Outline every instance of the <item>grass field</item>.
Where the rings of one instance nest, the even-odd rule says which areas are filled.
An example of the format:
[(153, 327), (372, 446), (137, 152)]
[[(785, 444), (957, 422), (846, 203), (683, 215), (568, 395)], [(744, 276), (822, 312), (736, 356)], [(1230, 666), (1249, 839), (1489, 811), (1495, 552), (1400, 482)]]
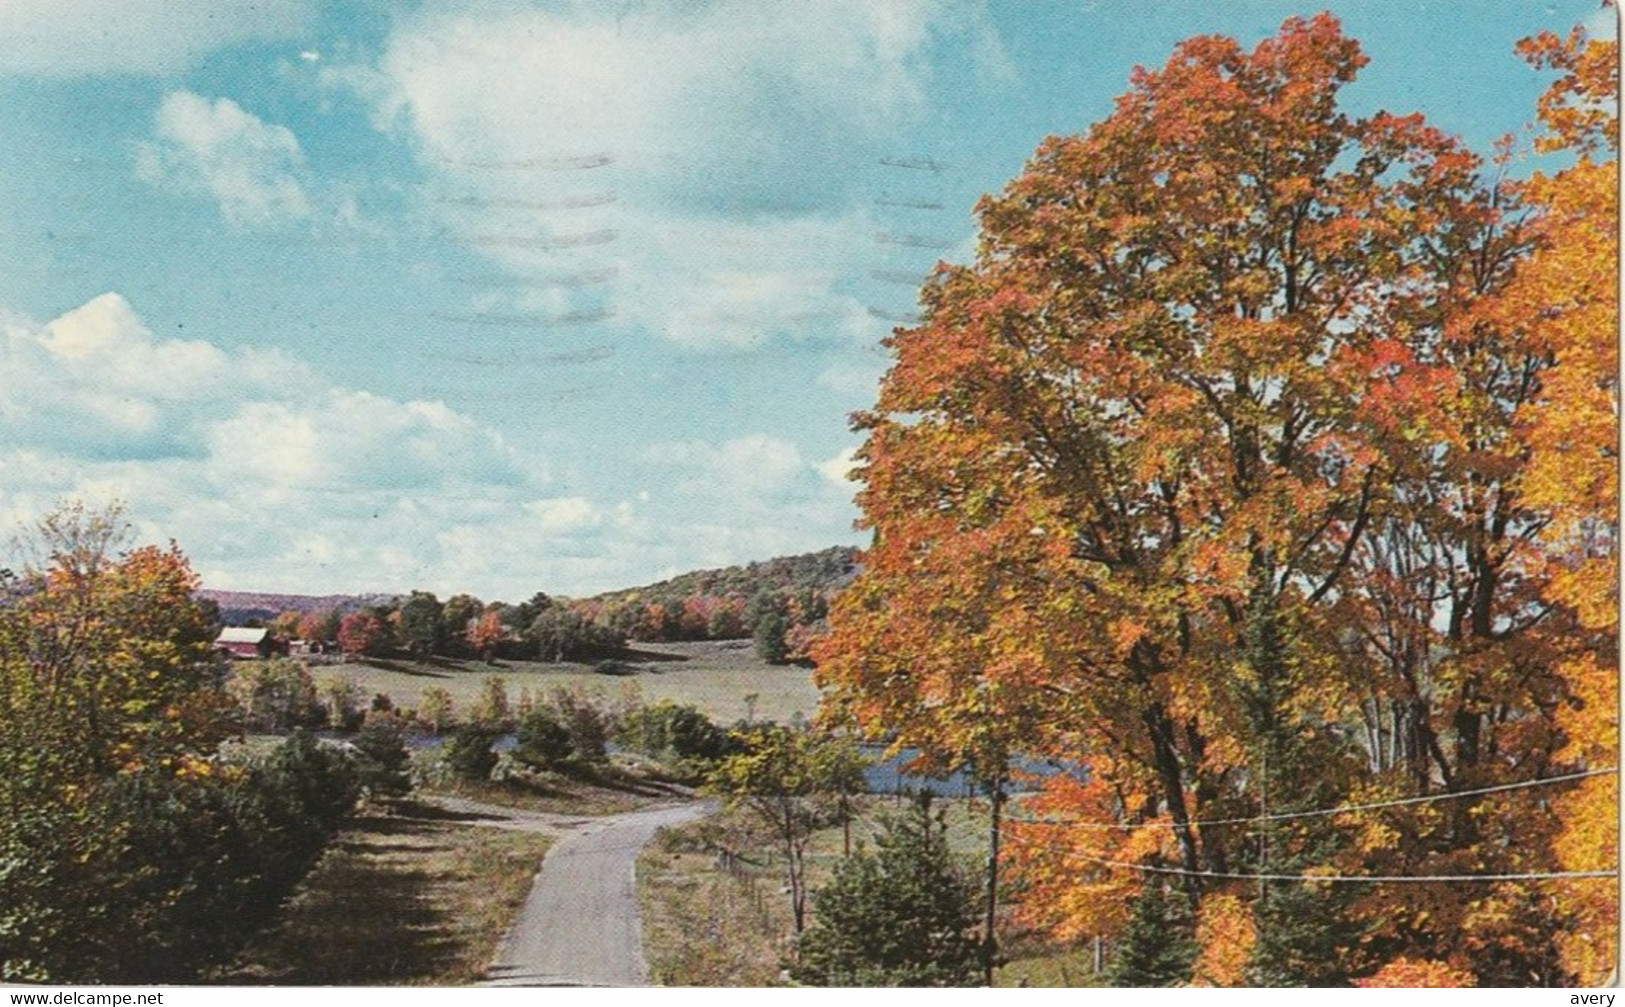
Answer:
[(403, 802), (393, 814), (374, 810), (356, 817), (336, 838), (267, 931), (258, 936), (233, 963), (210, 979), (219, 984), (465, 986), (479, 979), (529, 889), (550, 840), (541, 835), (480, 827), (429, 805)]
[(629, 674), (600, 674), (590, 664), (505, 661), (489, 664), (475, 660), (435, 659), (428, 661), (370, 659), (311, 669), (318, 681), (337, 677), (352, 679), (368, 698), (377, 693), (387, 693), (397, 707), (416, 707), (424, 689), (433, 686), (447, 689), (459, 711), (475, 702), (487, 676), (504, 678), (511, 701), (516, 701), (523, 687), (540, 696), (551, 688), (581, 686), (612, 700), (633, 689), (648, 703), (666, 700), (693, 705), (714, 720), (727, 724), (749, 716), (786, 723), (796, 714), (810, 718), (816, 711), (819, 696), (808, 668), (792, 665), (772, 666), (756, 657), (748, 641), (733, 643), (698, 642), (640, 645), (623, 660), (634, 671)]

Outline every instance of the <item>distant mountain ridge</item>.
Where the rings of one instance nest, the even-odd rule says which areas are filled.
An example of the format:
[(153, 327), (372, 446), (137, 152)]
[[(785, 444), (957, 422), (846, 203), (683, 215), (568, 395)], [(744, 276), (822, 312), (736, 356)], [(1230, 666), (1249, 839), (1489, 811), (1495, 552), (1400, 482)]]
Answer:
[[(651, 584), (599, 593), (588, 600), (619, 601), (638, 599), (646, 601), (704, 595), (750, 599), (759, 594), (811, 590), (821, 593), (835, 592), (850, 582), (857, 572), (857, 547), (838, 546), (816, 552), (770, 559), (737, 566), (694, 571)], [(237, 626), (248, 620), (267, 621), (288, 610), (304, 614), (334, 610), (346, 613), (370, 605), (391, 603), (405, 595), (398, 593), (312, 595), (209, 589), (198, 590), (197, 597), (217, 603), (224, 621)]]
[(215, 602), (219, 607), (222, 620), (229, 625), (239, 625), (249, 620), (268, 621), (286, 611), (295, 611), (304, 614), (329, 611), (350, 612), (372, 604), (388, 603), (400, 596), (395, 594), (337, 595), (314, 596), (278, 593), (222, 590), (204, 588), (195, 593), (198, 598)]
[(834, 592), (846, 586), (857, 575), (859, 549), (851, 546), (836, 546), (821, 551), (754, 562), (743, 565), (689, 572), (652, 584), (600, 593), (591, 599), (600, 601), (653, 600), (701, 595), (750, 599), (761, 593), (779, 593), (812, 590), (822, 593)]

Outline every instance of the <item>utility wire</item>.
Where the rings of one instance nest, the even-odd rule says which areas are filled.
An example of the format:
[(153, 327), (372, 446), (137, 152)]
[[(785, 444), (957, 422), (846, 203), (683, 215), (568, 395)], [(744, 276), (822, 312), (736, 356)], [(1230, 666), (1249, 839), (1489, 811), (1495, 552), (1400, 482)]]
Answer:
[(1618, 767), (1605, 767), (1570, 774), (1508, 784), (1370, 803), (1344, 805), (1333, 808), (1236, 818), (1199, 820), (1182, 823), (1159, 821), (1132, 823), (1104, 823), (1032, 818), (1010, 820), (1028, 824), (1042, 824), (1084, 829), (1113, 830), (1129, 830), (1147, 828), (1173, 828), (1182, 825), (1196, 827), (1255, 823), (1335, 815), (1350, 812), (1408, 805), (1522, 789), (1617, 773)]
[(1094, 856), (1079, 851), (1030, 842), (1011, 835), (1010, 840), (1018, 845), (1049, 850), (1094, 863), (1141, 872), (1194, 877), (1219, 880), (1326, 882), (1331, 883), (1447, 883), (1612, 878), (1619, 877), (1619, 870), (1508, 873), (1500, 874), (1412, 875), (1320, 875), (1218, 872), (1198, 871), (1133, 863)]

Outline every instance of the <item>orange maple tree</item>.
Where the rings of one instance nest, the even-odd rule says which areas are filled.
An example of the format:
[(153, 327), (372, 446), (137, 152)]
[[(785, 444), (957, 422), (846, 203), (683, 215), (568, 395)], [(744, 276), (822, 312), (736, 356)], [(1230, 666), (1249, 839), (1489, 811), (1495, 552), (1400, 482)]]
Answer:
[[(1569, 699), (1554, 714), (1568, 741), (1558, 756), (1579, 769), (1615, 765), (1619, 753), (1618, 548), (1619, 455), (1618, 138), (1619, 53), (1617, 41), (1589, 39), (1577, 30), (1564, 37), (1544, 32), (1519, 46), (1530, 62), (1562, 72), (1540, 103), (1543, 149), (1577, 154), (1576, 164), (1552, 175), (1538, 174), (1527, 185), (1527, 198), (1542, 211), (1540, 247), (1521, 268), (1501, 302), (1505, 312), (1528, 320), (1531, 336), (1554, 360), (1542, 386), (1538, 410), (1522, 432), (1530, 454), (1524, 493), (1550, 516), (1540, 542), (1554, 570), (1545, 592), (1553, 602), (1572, 608), (1577, 625), (1560, 665)], [(1554, 803), (1562, 824), (1554, 846), (1562, 866), (1578, 871), (1617, 862), (1619, 789), (1617, 773), (1590, 778)], [(1576, 920), (1559, 938), (1565, 961), (1584, 984), (1599, 984), (1618, 967), (1619, 909), (1617, 888), (1604, 884), (1576, 882), (1559, 889), (1557, 898)]]
[[(1484, 787), (1558, 773), (1576, 763), (1561, 707), (1581, 697), (1563, 663), (1573, 625), (1598, 625), (1573, 588), (1593, 567), (1549, 558), (1578, 529), (1613, 546), (1610, 477), (1539, 488), (1550, 444), (1610, 460), (1613, 389), (1584, 397), (1586, 440), (1549, 430), (1553, 389), (1614, 373), (1599, 340), (1603, 265), (1568, 275), (1591, 317), (1523, 305), (1564, 212), (1599, 232), (1609, 228), (1541, 190), (1490, 178), (1483, 161), (1416, 115), (1349, 117), (1336, 100), (1367, 59), (1331, 16), (1292, 20), (1249, 52), (1227, 37), (1192, 38), (1159, 71), (1138, 70), (1110, 116), (1081, 135), (1047, 139), (1019, 178), (980, 204), (981, 244), (971, 266), (941, 266), (923, 291), (924, 321), (887, 341), (894, 359), (874, 410), (859, 415), (863, 521), (875, 534), (859, 577), (831, 609), (831, 633), (815, 650), (829, 713), (942, 766), (1003, 764), (1014, 752), (1089, 765), (1088, 782), (1055, 777), (1010, 832), (1028, 920), (1064, 937), (1113, 932), (1139, 879), (1124, 866), (1178, 871), (1193, 902), (1204, 896), (1204, 877), (1270, 866), (1352, 873), (1484, 873), (1550, 870), (1562, 822), (1546, 791), (1475, 793)], [(1340, 966), (1350, 978), (1407, 955), (1460, 968), (1475, 955), (1480, 981), (1561, 981), (1549, 884), (1372, 888), (1349, 908), (1374, 929)], [(1577, 66), (1601, 66), (1573, 41), (1539, 50), (1569, 74), (1547, 112), (1556, 133), (1612, 128)], [(1258, 828), (1248, 816), (1464, 792), (1464, 796)], [(1584, 331), (1588, 349), (1554, 354), (1560, 325)], [(1245, 915), (1214, 912), (1209, 929)], [(1233, 979), (1235, 961), (1206, 966)]]

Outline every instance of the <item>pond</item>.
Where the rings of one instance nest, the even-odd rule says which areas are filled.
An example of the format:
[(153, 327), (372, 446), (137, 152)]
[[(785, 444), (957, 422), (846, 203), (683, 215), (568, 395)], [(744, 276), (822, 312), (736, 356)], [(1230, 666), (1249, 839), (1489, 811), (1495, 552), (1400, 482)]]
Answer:
[[(917, 750), (906, 749), (888, 758), (881, 758), (886, 747), (878, 745), (863, 745), (864, 756), (875, 760), (864, 773), (869, 792), (889, 794), (905, 791), (927, 791), (936, 796), (960, 798), (974, 796), (979, 788), (968, 774), (960, 771), (939, 779), (905, 772), (904, 767), (919, 755)], [(1081, 766), (1067, 766), (1044, 760), (1020, 759), (1015, 764), (1016, 772), (1039, 777), (1047, 777), (1067, 773), (1086, 779), (1087, 771)], [(1011, 792), (1024, 792), (1037, 789), (1036, 784), (1028, 781), (1018, 781), (1009, 788)]]

